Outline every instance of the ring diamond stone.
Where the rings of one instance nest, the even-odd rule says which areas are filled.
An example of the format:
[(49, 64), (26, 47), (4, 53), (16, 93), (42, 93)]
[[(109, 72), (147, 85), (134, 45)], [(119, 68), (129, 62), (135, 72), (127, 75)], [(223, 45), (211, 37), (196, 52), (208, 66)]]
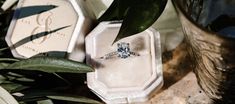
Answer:
[(117, 46), (117, 50), (114, 52), (109, 53), (102, 57), (100, 58), (104, 59), (108, 59), (116, 55), (120, 58), (125, 59), (131, 56), (131, 55), (138, 56), (140, 55), (134, 52), (131, 52), (130, 49), (130, 44), (129, 43), (121, 42), (122, 43), (118, 43)]
[(124, 59), (129, 57), (131, 54), (130, 50), (129, 43), (121, 42), (123, 43), (118, 43), (117, 46), (118, 46), (117, 51), (118, 57), (123, 58), (124, 58)]

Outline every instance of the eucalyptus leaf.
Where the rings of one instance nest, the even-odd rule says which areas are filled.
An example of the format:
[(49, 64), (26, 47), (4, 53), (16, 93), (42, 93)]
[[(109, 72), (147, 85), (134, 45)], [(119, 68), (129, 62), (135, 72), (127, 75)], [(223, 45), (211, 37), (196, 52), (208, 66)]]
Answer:
[(120, 30), (117, 37), (114, 42), (115, 42), (125, 37), (127, 37), (141, 32), (145, 30), (151, 26), (159, 17), (163, 11), (166, 5), (167, 1), (168, 0), (137, 0), (137, 1), (133, 3), (135, 4), (131, 6), (127, 12), (127, 13), (124, 19)]
[(34, 57), (36, 58), (32, 58), (24, 60), (19, 61), (9, 65), (6, 70), (14, 69), (25, 70), (29, 70), (40, 71), (50, 73), (81, 73), (85, 73), (93, 71), (93, 69), (89, 66), (83, 63), (78, 62), (61, 58), (45, 57)]
[(47, 96), (48, 98), (57, 100), (61, 100), (74, 102), (83, 103), (96, 104), (100, 104), (102, 103), (95, 100), (89, 98), (78, 96), (69, 96), (63, 95), (65, 96), (61, 95), (63, 96)]

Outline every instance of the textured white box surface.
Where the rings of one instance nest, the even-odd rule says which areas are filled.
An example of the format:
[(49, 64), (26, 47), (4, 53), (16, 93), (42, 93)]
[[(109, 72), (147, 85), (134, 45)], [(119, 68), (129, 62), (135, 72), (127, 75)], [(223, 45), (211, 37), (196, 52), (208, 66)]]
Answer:
[(29, 58), (33, 56), (41, 53), (52, 52), (59, 52), (67, 54), (69, 58), (75, 60), (80, 61), (84, 60), (85, 56), (84, 45), (84, 40), (85, 36), (89, 31), (91, 26), (92, 20), (89, 16), (88, 10), (83, 3), (83, 0), (41, 0), (20, 0), (19, 2), (9, 29), (6, 38), (7, 43), (11, 48), (13, 55), (18, 58)]

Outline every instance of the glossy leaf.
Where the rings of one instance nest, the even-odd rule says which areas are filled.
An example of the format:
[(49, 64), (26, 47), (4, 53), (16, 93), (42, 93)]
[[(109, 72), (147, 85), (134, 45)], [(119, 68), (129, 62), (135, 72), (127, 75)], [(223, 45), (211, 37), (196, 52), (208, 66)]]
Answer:
[(27, 87), (20, 84), (9, 82), (11, 83), (2, 83), (1, 86), (5, 89), (10, 92), (18, 91), (19, 90), (26, 89)]
[(50, 99), (66, 101), (81, 103), (100, 104), (101, 104), (100, 102), (92, 99), (80, 96), (76, 95), (78, 94), (72, 94), (67, 92), (65, 91), (68, 90), (69, 89), (64, 89), (62, 90), (66, 90), (62, 92), (60, 92), (62, 91), (57, 89), (59, 88), (55, 88), (55, 89), (46, 90), (32, 89), (26, 91), (22, 91), (20, 92), (22, 96), (18, 96), (15, 94), (13, 94), (16, 99), (20, 102), (29, 102), (43, 100)]
[(126, 14), (128, 10), (128, 8), (133, 4), (131, 3), (135, 0), (114, 0), (112, 4), (110, 6), (105, 12), (98, 20), (99, 22), (104, 21), (120, 20), (122, 20)]
[(51, 101), (53, 100), (47, 99), (49, 100), (43, 100), (37, 101), (37, 104), (55, 104)]
[(57, 100), (61, 100), (75, 102), (82, 103), (97, 104), (101, 104), (101, 103), (95, 100), (89, 98), (78, 96), (70, 96), (63, 95), (59, 96), (47, 96), (48, 98)]
[(30, 70), (39, 71), (50, 73), (54, 73), (58, 72), (63, 73), (82, 73), (91, 72), (92, 70), (93, 69), (89, 66), (85, 64), (79, 62), (68, 60), (61, 58), (43, 57), (35, 57), (37, 58), (32, 58), (24, 60), (11, 64), (7, 67), (8, 71), (10, 69)]
[(159, 17), (163, 11), (166, 5), (167, 1), (168, 0), (142, 0), (140, 1), (136, 1), (134, 5), (131, 6), (127, 12), (127, 13), (124, 19), (120, 30), (117, 37), (114, 42), (115, 42), (125, 37), (127, 37), (141, 32), (145, 30), (151, 26)]
[(0, 61), (20, 61), (18, 59), (12, 58), (0, 58)]
[(118, 8), (117, 8), (119, 0), (114, 0), (114, 1), (110, 6), (105, 12), (98, 20), (99, 22), (103, 21), (107, 21), (112, 20), (116, 17), (117, 17), (118, 12)]

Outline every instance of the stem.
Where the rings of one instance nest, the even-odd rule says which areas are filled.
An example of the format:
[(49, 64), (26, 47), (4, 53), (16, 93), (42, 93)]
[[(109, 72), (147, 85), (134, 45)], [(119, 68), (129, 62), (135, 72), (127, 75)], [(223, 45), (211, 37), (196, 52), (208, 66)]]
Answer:
[(69, 85), (71, 85), (71, 83), (65, 79), (61, 77), (61, 76), (56, 73), (53, 73), (55, 76), (62, 80)]
[(0, 58), (0, 61), (20, 61), (20, 60), (12, 58)]
[(11, 48), (9, 47), (4, 47), (6, 48), (2, 48), (1, 47), (0, 52)]

